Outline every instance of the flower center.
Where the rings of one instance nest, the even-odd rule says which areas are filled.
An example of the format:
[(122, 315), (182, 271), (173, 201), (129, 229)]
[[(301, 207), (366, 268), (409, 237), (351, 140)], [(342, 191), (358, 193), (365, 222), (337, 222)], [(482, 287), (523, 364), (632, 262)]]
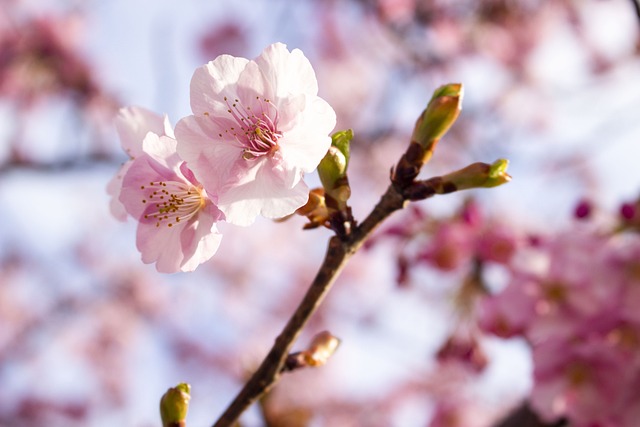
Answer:
[[(274, 105), (268, 99), (264, 98), (256, 97), (259, 105), (259, 111), (253, 111), (250, 106), (244, 107), (237, 98), (232, 103), (226, 96), (224, 99), (227, 104), (228, 108), (227, 112), (233, 117), (234, 121), (238, 124), (239, 128), (231, 127), (223, 132), (231, 135), (244, 147), (243, 157), (246, 161), (275, 153), (279, 149), (278, 140), (282, 137), (282, 133), (278, 131), (277, 127), (278, 117), (278, 112)], [(222, 133), (218, 135), (222, 138)]]
[(156, 220), (156, 227), (166, 224), (169, 228), (183, 221), (187, 221), (196, 215), (201, 208), (205, 205), (205, 197), (202, 192), (202, 189), (187, 183), (175, 181), (163, 182), (165, 181), (157, 181), (155, 182), (150, 182), (148, 186), (141, 186), (141, 190), (146, 191), (148, 197), (143, 199), (142, 203), (148, 206), (145, 212), (144, 219), (152, 221)]

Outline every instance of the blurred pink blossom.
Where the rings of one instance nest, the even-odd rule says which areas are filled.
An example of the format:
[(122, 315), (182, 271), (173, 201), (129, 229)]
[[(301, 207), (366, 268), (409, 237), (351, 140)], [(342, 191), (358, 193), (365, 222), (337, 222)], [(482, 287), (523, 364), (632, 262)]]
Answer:
[(222, 54), (230, 54), (232, 55), (239, 54), (247, 49), (248, 42), (247, 38), (248, 34), (239, 23), (231, 22), (226, 22), (219, 25), (215, 25), (203, 35), (199, 41), (199, 52), (206, 58), (216, 57)]
[(254, 60), (222, 55), (195, 71), (191, 83), (191, 105), (194, 115), (182, 119), (176, 126), (179, 153), (189, 164), (208, 192), (216, 195), (219, 208), (224, 212), (229, 222), (240, 225), (250, 225), (259, 214), (269, 218), (279, 218), (292, 213), (308, 200), (308, 188), (302, 179), (303, 174), (314, 170), (329, 148), (331, 139), (328, 135), (335, 126), (336, 118), (334, 111), (324, 100), (317, 96), (318, 88), (316, 78), (310, 63), (300, 50), (289, 51), (284, 44), (276, 43), (266, 48), (260, 56)]
[(523, 334), (533, 349), (534, 383), (531, 398), (532, 406), (545, 421), (568, 418), (574, 426), (608, 426), (631, 427), (636, 425), (638, 407), (629, 402), (637, 402), (640, 397), (637, 384), (640, 373), (640, 316), (636, 315), (640, 301), (640, 240), (638, 234), (603, 234), (586, 227), (577, 227), (568, 232), (541, 239), (524, 259), (512, 264), (512, 280), (504, 290), (482, 302), (480, 325), (486, 330), (505, 337)]
[(7, 25), (0, 28), (0, 97), (12, 98), (20, 106), (29, 106), (43, 96), (54, 94), (70, 96), (81, 103), (88, 103), (102, 96), (102, 90), (89, 63), (79, 53), (78, 42), (81, 38), (77, 30), (80, 22), (78, 14), (62, 17), (44, 17), (27, 20), (17, 25)]

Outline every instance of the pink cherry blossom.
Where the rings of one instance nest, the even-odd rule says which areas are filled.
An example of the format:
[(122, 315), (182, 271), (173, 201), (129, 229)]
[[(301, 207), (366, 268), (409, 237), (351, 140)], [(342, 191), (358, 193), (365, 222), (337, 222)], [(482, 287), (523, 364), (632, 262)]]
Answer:
[(503, 291), (484, 300), (481, 305), (480, 323), (483, 329), (505, 337), (523, 335), (532, 347), (534, 370), (534, 382), (531, 398), (531, 405), (545, 421), (551, 422), (560, 418), (566, 418), (577, 427), (607, 426), (630, 427), (636, 425), (640, 406), (636, 403), (640, 397), (637, 387), (640, 381), (640, 323), (637, 308), (640, 302), (640, 241), (637, 234), (603, 234), (586, 227), (576, 227), (570, 231), (542, 239), (526, 253), (511, 262), (512, 279)]
[(166, 115), (163, 117), (146, 109), (139, 107), (127, 107), (119, 110), (118, 114), (115, 119), (115, 125), (120, 138), (122, 148), (131, 158), (123, 164), (118, 172), (107, 185), (107, 192), (111, 196), (110, 207), (111, 213), (119, 220), (123, 221), (127, 218), (127, 213), (119, 198), (123, 178), (131, 164), (132, 160), (143, 153), (142, 146), (143, 141), (148, 132), (152, 132), (158, 135), (165, 135), (173, 137), (173, 131)]
[(620, 413), (619, 405), (629, 387), (629, 373), (633, 372), (626, 357), (602, 338), (597, 336), (583, 337), (566, 340), (549, 340), (535, 347), (533, 352), (535, 385), (531, 397), (532, 406), (545, 421), (553, 421), (562, 417), (567, 417), (572, 421), (572, 425), (582, 426), (607, 425), (622, 425), (613, 422)]
[(254, 61), (223, 54), (195, 71), (191, 83), (191, 104), (193, 115), (182, 119), (176, 126), (179, 154), (186, 161), (210, 194), (216, 194), (218, 207), (225, 213), (228, 222), (240, 225), (250, 225), (259, 214), (269, 218), (278, 218), (290, 214), (305, 204), (308, 198), (308, 188), (302, 179), (304, 174), (314, 170), (329, 148), (331, 141), (329, 134), (336, 124), (335, 112), (323, 99), (317, 96), (318, 88), (315, 74), (309, 62), (300, 50), (289, 51), (284, 44), (277, 43), (268, 47)]
[(220, 243), (221, 237), (216, 228), (216, 222), (223, 219), (223, 215), (208, 197), (205, 191), (192, 173), (176, 153), (176, 140), (167, 136), (159, 136), (150, 132), (143, 141), (142, 148), (143, 153), (135, 158), (129, 166), (122, 183), (122, 188), (119, 199), (129, 214), (139, 220), (136, 242), (144, 263), (155, 263), (158, 271), (168, 273), (183, 271), (192, 271), (200, 264), (214, 256)]

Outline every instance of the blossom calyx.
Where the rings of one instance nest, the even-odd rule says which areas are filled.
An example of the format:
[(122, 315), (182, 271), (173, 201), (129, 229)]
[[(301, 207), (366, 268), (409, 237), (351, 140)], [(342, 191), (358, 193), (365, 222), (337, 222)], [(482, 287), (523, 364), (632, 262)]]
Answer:
[(303, 229), (312, 229), (321, 226), (328, 226), (330, 217), (328, 209), (326, 205), (324, 189), (320, 188), (315, 188), (309, 192), (309, 198), (306, 204), (296, 210), (296, 214), (307, 217), (310, 222), (304, 225)]
[(190, 385), (186, 383), (180, 383), (175, 387), (169, 388), (160, 401), (160, 410), (163, 427), (182, 427), (186, 426), (186, 420), (190, 398)]

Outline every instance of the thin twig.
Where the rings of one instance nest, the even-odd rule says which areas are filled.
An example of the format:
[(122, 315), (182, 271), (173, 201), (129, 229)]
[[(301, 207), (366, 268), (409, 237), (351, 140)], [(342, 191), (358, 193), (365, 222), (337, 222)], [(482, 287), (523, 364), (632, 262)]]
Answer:
[(324, 260), (308, 291), (281, 333), (277, 338), (272, 348), (257, 370), (214, 425), (214, 427), (230, 427), (248, 407), (268, 391), (278, 381), (287, 357), (294, 342), (309, 319), (319, 306), (347, 261), (360, 247), (377, 226), (393, 212), (402, 208), (405, 203), (405, 197), (391, 184), (388, 189), (371, 213), (350, 235), (346, 240), (342, 240), (337, 236), (331, 237)]

